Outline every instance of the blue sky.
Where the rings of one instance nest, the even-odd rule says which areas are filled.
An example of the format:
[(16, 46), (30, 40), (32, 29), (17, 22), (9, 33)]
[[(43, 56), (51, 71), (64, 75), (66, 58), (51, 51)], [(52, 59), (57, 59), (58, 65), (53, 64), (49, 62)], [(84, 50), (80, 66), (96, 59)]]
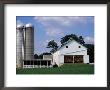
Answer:
[(68, 34), (76, 34), (78, 36), (83, 36), (85, 42), (91, 44), (91, 43), (94, 44), (94, 17), (92, 16), (17, 16), (16, 19), (17, 26), (18, 24), (22, 24), (24, 25), (28, 23), (31, 23), (34, 27), (34, 53), (40, 54), (44, 52), (48, 52), (51, 50), (48, 48), (46, 48), (47, 44), (50, 40), (55, 40), (58, 44), (60, 47), (60, 41), (62, 37)]

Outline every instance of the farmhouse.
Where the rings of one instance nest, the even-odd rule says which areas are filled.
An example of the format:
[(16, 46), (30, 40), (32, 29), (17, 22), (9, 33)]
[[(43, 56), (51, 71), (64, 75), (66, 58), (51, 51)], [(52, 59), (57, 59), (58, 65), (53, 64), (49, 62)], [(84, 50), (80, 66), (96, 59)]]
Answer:
[(64, 45), (57, 50), (57, 51), (53, 53), (53, 66), (55, 63), (59, 66), (65, 63), (89, 63), (89, 55), (87, 55), (87, 48), (76, 41), (74, 40), (70, 40), (72, 41), (69, 41)]

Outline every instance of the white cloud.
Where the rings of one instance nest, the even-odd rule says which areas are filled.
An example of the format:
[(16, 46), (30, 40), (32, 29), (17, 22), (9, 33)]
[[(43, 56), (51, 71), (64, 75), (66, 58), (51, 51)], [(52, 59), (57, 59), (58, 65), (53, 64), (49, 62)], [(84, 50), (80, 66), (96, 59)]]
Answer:
[(62, 30), (57, 28), (49, 27), (46, 29), (46, 34), (50, 36), (55, 36), (53, 37), (60, 35), (58, 36), (63, 36), (64, 34)]
[(44, 27), (46, 31), (46, 34), (50, 36), (52, 36), (63, 35), (64, 29), (65, 28), (73, 26), (80, 23), (85, 24), (89, 21), (91, 20), (92, 22), (91, 18), (82, 16), (39, 16), (37, 17), (38, 16), (34, 17), (34, 21), (35, 19), (36, 21), (41, 23)]
[(84, 40), (86, 44), (94, 44), (94, 38), (92, 37), (85, 37)]
[[(88, 21), (89, 17), (79, 16), (57, 16), (59, 17), (55, 16), (50, 17), (46, 16), (41, 16), (39, 17), (34, 17), (34, 19), (39, 21), (40, 22), (44, 25), (50, 24), (53, 22), (57, 24), (64, 25), (65, 26), (66, 24), (66, 26), (77, 23), (86, 23)], [(46, 23), (47, 24), (45, 24), (45, 23)]]

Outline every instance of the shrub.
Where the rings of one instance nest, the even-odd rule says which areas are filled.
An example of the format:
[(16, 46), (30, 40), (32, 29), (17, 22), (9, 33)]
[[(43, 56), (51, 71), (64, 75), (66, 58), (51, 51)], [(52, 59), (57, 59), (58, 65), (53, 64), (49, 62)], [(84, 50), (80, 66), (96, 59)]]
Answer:
[(54, 67), (52, 68), (55, 68), (59, 66), (56, 64), (52, 66)]

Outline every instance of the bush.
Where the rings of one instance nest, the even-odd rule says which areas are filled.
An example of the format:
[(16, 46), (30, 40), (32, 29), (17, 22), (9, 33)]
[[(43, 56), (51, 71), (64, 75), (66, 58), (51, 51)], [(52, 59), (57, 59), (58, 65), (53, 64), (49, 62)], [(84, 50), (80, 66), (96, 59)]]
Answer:
[(52, 66), (54, 67), (52, 68), (55, 68), (59, 66), (56, 64)]

